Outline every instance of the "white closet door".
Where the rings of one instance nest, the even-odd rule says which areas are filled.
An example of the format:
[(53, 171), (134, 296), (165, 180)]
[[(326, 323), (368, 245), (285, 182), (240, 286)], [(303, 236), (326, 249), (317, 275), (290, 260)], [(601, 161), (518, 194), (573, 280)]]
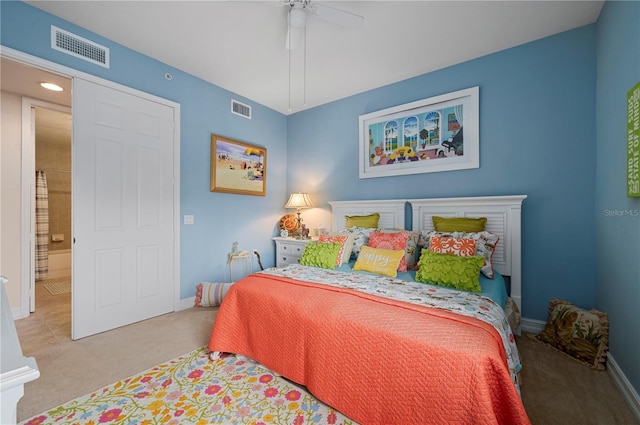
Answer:
[(73, 89), (73, 230), (74, 238), (72, 308), (72, 338), (77, 339), (173, 311), (174, 241), (174, 183), (174, 108), (149, 99), (84, 80), (75, 77)]

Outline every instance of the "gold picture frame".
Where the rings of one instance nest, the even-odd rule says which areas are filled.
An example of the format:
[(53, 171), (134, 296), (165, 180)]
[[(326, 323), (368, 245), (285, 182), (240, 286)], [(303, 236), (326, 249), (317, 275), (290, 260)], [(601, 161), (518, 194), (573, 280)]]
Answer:
[(267, 152), (266, 148), (220, 136), (212, 133), (211, 138), (211, 160), (210, 191), (215, 192), (261, 196), (266, 196), (266, 168)]

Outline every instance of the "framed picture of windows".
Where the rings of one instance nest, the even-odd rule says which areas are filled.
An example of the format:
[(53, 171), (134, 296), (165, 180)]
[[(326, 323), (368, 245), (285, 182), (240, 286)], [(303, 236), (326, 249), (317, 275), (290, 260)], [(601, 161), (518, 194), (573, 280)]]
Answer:
[(359, 116), (359, 178), (369, 178), (479, 168), (479, 87), (474, 87), (413, 102)]

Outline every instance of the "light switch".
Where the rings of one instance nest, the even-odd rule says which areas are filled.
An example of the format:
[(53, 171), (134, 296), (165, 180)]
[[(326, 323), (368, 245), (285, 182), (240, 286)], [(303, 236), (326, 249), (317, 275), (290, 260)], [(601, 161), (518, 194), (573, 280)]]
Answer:
[(185, 225), (189, 225), (194, 224), (194, 216), (192, 215), (184, 215), (184, 223)]

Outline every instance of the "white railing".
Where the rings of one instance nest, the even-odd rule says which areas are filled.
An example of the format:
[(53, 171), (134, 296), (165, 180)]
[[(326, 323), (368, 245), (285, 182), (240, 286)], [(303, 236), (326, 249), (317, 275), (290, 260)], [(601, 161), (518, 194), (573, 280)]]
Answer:
[(24, 384), (38, 378), (40, 374), (34, 358), (23, 355), (12, 314), (6, 293), (5, 285), (8, 281), (4, 276), (0, 276), (0, 291), (1, 295), (0, 312), (1, 358), (2, 358), (0, 376), (0, 424), (15, 424), (17, 403), (24, 394)]

